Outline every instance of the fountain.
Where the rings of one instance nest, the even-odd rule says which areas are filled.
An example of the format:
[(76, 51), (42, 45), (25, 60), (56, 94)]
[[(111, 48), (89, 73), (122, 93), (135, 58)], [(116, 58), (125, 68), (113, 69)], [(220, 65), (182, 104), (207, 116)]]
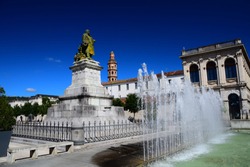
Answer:
[(160, 81), (153, 72), (149, 75), (145, 62), (142, 67), (144, 67), (138, 71), (138, 83), (140, 90), (141, 107), (144, 111), (142, 120), (143, 126), (143, 141), (144, 161), (149, 162), (154, 161), (194, 145), (204, 142), (223, 131), (222, 114), (222, 101), (220, 98), (219, 94), (210, 89), (204, 88), (194, 88), (190, 82), (186, 80), (181, 83), (173, 82), (169, 83), (163, 72)]

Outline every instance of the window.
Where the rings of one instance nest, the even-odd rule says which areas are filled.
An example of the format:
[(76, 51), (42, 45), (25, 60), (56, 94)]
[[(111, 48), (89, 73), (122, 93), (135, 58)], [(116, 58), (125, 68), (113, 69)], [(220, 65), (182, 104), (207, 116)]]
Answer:
[(194, 64), (190, 66), (190, 76), (191, 82), (200, 82), (199, 79), (199, 73), (198, 66), (195, 64)]
[(129, 90), (129, 84), (126, 84), (127, 90)]
[(169, 84), (171, 84), (171, 79), (168, 79)]
[(229, 95), (228, 98), (229, 109), (230, 119), (239, 119), (241, 118), (240, 107), (240, 99), (238, 95), (234, 93), (233, 93)]
[(137, 89), (138, 86), (136, 81), (135, 85), (135, 89)]
[(121, 85), (118, 85), (118, 91), (121, 91)]
[(206, 67), (207, 69), (207, 77), (208, 81), (215, 80), (217, 80), (217, 75), (216, 66), (215, 62), (211, 61), (209, 62), (208, 62)]
[(235, 78), (237, 77), (236, 68), (235, 60), (233, 58), (229, 58), (225, 60), (225, 68), (226, 78)]

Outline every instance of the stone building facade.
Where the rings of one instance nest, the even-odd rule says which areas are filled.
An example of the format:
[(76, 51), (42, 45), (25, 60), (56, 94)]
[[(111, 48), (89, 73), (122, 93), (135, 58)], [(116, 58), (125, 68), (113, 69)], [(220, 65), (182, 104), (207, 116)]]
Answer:
[(246, 49), (244, 45), (239, 38), (231, 41), (220, 43), (210, 45), (187, 50), (183, 50), (181, 56), (183, 67), (183, 71), (185, 79), (189, 79), (195, 86), (202, 86), (206, 87), (211, 88), (220, 93), (224, 104), (225, 111), (223, 115), (227, 120), (236, 119), (243, 119), (248, 117), (250, 106), (250, 61)]
[[(110, 95), (111, 95), (115, 98), (119, 98), (124, 99), (126, 98), (128, 94), (139, 93), (139, 90), (137, 78), (129, 78), (131, 79), (118, 80), (114, 81), (102, 82), (102, 85), (107, 88), (106, 89)], [(172, 82), (177, 83), (182, 83), (183, 79), (184, 79), (182, 70), (176, 70), (178, 71), (166, 72), (164, 74), (167, 78), (170, 85)], [(160, 81), (161, 77), (161, 74), (157, 74), (157, 76), (159, 79)]]
[(37, 94), (37, 95), (29, 97), (11, 97), (9, 104), (12, 106), (10, 107), (13, 107), (17, 105), (18, 106), (22, 106), (26, 103), (32, 103), (30, 104), (39, 103), (37, 104), (42, 105), (42, 99), (45, 97), (50, 98), (48, 99), (52, 102), (56, 102), (59, 98), (57, 97), (59, 96), (53, 95)]

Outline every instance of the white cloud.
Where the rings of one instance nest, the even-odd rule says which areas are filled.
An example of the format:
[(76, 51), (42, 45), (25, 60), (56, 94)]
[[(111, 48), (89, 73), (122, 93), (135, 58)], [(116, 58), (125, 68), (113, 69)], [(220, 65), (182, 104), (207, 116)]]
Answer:
[(36, 92), (36, 89), (32, 88), (27, 88), (26, 91), (29, 92)]
[(61, 63), (61, 60), (60, 59), (56, 59), (52, 57), (48, 57), (50, 58), (45, 59), (50, 62)]
[(55, 59), (51, 57), (50, 57), (46, 59), (49, 61), (53, 61)]
[(56, 59), (55, 62), (57, 63), (61, 63), (61, 60), (60, 59)]

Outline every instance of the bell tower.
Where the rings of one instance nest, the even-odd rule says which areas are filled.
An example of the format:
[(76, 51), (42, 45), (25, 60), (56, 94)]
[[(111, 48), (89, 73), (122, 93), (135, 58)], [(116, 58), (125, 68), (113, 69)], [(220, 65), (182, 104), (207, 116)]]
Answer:
[(117, 63), (115, 59), (115, 55), (113, 51), (111, 51), (110, 56), (110, 58), (108, 62), (108, 80), (109, 82), (116, 81), (117, 79)]

